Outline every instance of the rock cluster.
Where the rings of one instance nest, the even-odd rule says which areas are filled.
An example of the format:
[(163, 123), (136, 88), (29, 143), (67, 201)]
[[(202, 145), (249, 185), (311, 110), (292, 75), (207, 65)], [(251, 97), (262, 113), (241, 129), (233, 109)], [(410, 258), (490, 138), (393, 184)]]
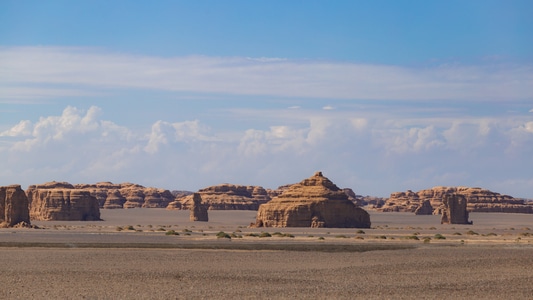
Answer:
[(472, 222), (468, 220), (469, 218), (469, 214), (467, 210), (467, 200), (464, 195), (456, 194), (445, 194), (443, 201), (443, 207), (441, 220), (441, 224), (472, 224)]
[(260, 205), (254, 227), (319, 227), (352, 228), (358, 227), (363, 228), (369, 228), (371, 224), (369, 214), (364, 210), (356, 206), (353, 202), (349, 200), (347, 194), (333, 183), (320, 172), (316, 172), (313, 176), (297, 184), (292, 185), (280, 195), (267, 203)]
[(67, 183), (58, 183), (54, 182), (42, 185), (33, 185), (28, 188), (27, 193), (28, 199), (30, 203), (30, 218), (33, 220), (54, 220), (71, 221), (75, 220), (82, 221), (89, 221), (100, 220), (100, 213), (98, 201), (95, 197), (91, 195), (89, 191), (75, 188), (71, 185)]
[(175, 199), (174, 195), (169, 190), (146, 187), (137, 184), (127, 183), (114, 184), (110, 182), (100, 182), (95, 184), (80, 184), (74, 185), (75, 188), (89, 191), (91, 195), (97, 198), (101, 208), (109, 209), (124, 208), (139, 208), (143, 207), (148, 208), (165, 208), (169, 203)]
[[(377, 210), (387, 212), (415, 212), (425, 201), (429, 201), (434, 213), (440, 212), (440, 208), (443, 204), (444, 196), (448, 194), (454, 194), (466, 196), (467, 204), (467, 210), (471, 212), (493, 212), (516, 213), (533, 213), (533, 205), (529, 205), (522, 199), (517, 199), (507, 195), (503, 195), (485, 189), (469, 187), (444, 187), (441, 186), (423, 190), (416, 192), (409, 190), (406, 192), (396, 192), (391, 194), (390, 198)], [(425, 209), (429, 209), (427, 203)]]
[[(250, 186), (227, 184), (219, 184), (221, 185), (211, 186), (198, 191), (204, 204), (210, 210), (257, 210), (261, 204), (268, 202), (270, 199), (266, 190), (259, 186)], [(187, 196), (179, 198), (169, 204), (167, 209), (181, 209), (185, 210), (190, 208), (193, 204), (193, 195), (187, 195)]]
[(0, 227), (26, 227), (30, 225), (29, 204), (28, 199), (24, 191), (22, 190), (20, 185), (12, 185), (8, 186), (0, 186)]
[(208, 220), (208, 211), (206, 206), (202, 203), (202, 199), (199, 193), (194, 193), (193, 196), (193, 203), (191, 207), (190, 208), (190, 221), (202, 221), (207, 222)]

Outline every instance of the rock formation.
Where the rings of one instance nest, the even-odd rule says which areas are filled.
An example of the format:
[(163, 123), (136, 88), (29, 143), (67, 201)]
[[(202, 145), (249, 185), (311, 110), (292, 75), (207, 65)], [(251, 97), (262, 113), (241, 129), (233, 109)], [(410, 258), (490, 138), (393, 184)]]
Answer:
[(0, 187), (0, 227), (26, 227), (30, 225), (29, 204), (28, 199), (24, 191), (22, 190), (20, 185), (11, 185), (9, 186), (4, 186)]
[(174, 201), (175, 197), (170, 191), (163, 189), (153, 188), (131, 183), (126, 183), (114, 184), (110, 182), (101, 182), (94, 184), (77, 184), (72, 186), (75, 188), (89, 191), (91, 195), (97, 198), (101, 208), (109, 209), (126, 208), (139, 208), (143, 207), (150, 208), (165, 208), (172, 201)]
[(421, 206), (424, 201), (429, 200), (430, 204), (436, 212), (440, 211), (439, 206), (441, 208), (445, 194), (456, 194), (465, 196), (467, 200), (467, 209), (471, 212), (494, 212), (517, 213), (533, 213), (533, 206), (528, 204), (522, 199), (517, 199), (507, 195), (503, 195), (485, 189), (468, 187), (444, 187), (441, 186), (415, 192), (409, 190), (406, 192), (398, 192), (392, 193), (389, 199), (377, 210), (387, 212), (415, 212)]
[(319, 227), (352, 228), (358, 227), (363, 228), (369, 228), (371, 224), (369, 214), (364, 210), (356, 206), (353, 202), (349, 200), (347, 195), (344, 191), (340, 189), (320, 172), (316, 172), (313, 176), (297, 184), (292, 185), (284, 192), (267, 203), (260, 206), (254, 227)]
[(202, 203), (202, 199), (199, 193), (194, 193), (193, 196), (193, 203), (191, 207), (190, 208), (190, 221), (202, 221), (207, 222), (208, 220), (208, 211), (206, 206)]
[(36, 185), (30, 186), (27, 191), (28, 198), (30, 203), (30, 218), (33, 220), (56, 220), (69, 221), (73, 220), (86, 221), (91, 221), (100, 220), (100, 214), (98, 200), (86, 190), (76, 189), (71, 185), (63, 183), (50, 183), (52, 184)]
[(468, 220), (469, 218), (469, 214), (467, 210), (467, 200), (464, 195), (456, 194), (445, 194), (443, 201), (443, 207), (441, 220), (441, 224), (472, 224), (472, 222)]
[[(198, 190), (204, 204), (210, 210), (257, 210), (261, 204), (268, 202), (270, 199), (265, 189), (259, 186), (248, 186), (228, 184), (217, 185)], [(167, 206), (167, 209), (189, 209), (193, 204), (193, 195), (189, 195), (181, 198), (177, 198)]]
[(433, 207), (431, 206), (431, 202), (428, 200), (424, 200), (420, 206), (415, 210), (415, 215), (432, 215), (433, 213)]

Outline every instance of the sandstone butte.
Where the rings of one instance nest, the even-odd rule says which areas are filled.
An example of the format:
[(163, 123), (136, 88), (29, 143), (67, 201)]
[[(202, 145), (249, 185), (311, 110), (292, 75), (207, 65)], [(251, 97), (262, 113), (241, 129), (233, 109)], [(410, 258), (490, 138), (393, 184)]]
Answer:
[(253, 227), (320, 227), (343, 228), (370, 228), (371, 224), (369, 214), (361, 208), (356, 206), (353, 202), (348, 199), (348, 195), (327, 178), (323, 176), (321, 172), (316, 172), (313, 176), (297, 184), (292, 185), (281, 194), (267, 203), (260, 205), (255, 224), (252, 224)]
[[(268, 202), (270, 198), (267, 192), (263, 187), (257, 186), (250, 186), (227, 184), (219, 184), (221, 185), (212, 186), (202, 189), (197, 192), (200, 196), (204, 205), (210, 210), (257, 210), (261, 204)], [(167, 209), (181, 209), (186, 210), (193, 206), (193, 195), (189, 195), (182, 197), (177, 197), (175, 201), (171, 202), (167, 207)]]
[[(515, 213), (533, 213), (533, 205), (527, 202), (523, 199), (518, 199), (507, 195), (503, 195), (489, 190), (475, 187), (447, 187), (439, 186), (415, 192), (409, 190), (405, 192), (398, 192), (392, 193), (382, 206), (377, 208), (378, 211), (389, 212), (416, 212), (423, 204), (426, 206), (419, 214), (429, 214), (431, 210), (433, 214), (440, 214), (442, 209), (444, 196), (448, 194), (455, 194), (464, 196), (467, 201), (467, 210), (471, 212), (492, 212)], [(425, 204), (425, 200), (430, 202)]]
[(10, 185), (8, 186), (0, 186), (0, 228), (7, 227), (29, 227), (30, 225), (29, 204), (28, 199), (24, 191), (22, 190), (20, 185)]
[(202, 203), (202, 199), (199, 193), (194, 193), (193, 196), (193, 204), (190, 208), (190, 221), (200, 221), (207, 222), (208, 220), (208, 212), (207, 207), (206, 205)]
[(28, 188), (27, 193), (30, 209), (30, 218), (33, 220), (50, 220), (73, 221), (93, 221), (100, 220), (100, 211), (97, 199), (89, 193), (89, 191), (75, 188), (71, 184), (63, 182), (53, 182), (40, 185), (32, 185)]

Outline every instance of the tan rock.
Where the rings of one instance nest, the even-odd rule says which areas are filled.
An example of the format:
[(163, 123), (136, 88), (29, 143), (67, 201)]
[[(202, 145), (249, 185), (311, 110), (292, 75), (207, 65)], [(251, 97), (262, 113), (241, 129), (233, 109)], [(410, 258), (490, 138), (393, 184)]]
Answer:
[(190, 209), (190, 221), (202, 221), (207, 222), (208, 220), (208, 211), (206, 206), (202, 203), (202, 199), (199, 193), (194, 193), (193, 196), (193, 203)]
[[(266, 190), (259, 186), (250, 186), (227, 184), (222, 184), (213, 186), (198, 190), (198, 192), (201, 196), (203, 203), (207, 206), (209, 210), (257, 210), (261, 204), (268, 202), (270, 199)], [(167, 209), (189, 209), (193, 204), (193, 195), (188, 195), (184, 197), (177, 198), (167, 206)]]
[(104, 207), (102, 208), (109, 209), (114, 209), (123, 208), (125, 201), (126, 203), (126, 198), (124, 198), (120, 192), (120, 190), (114, 189), (110, 189), (107, 194), (106, 199), (104, 203)]
[(22, 190), (20, 185), (12, 185), (8, 186), (0, 186), (0, 227), (27, 227), (30, 225), (29, 206), (29, 201), (24, 191)]
[(148, 208), (166, 208), (170, 202), (174, 200), (174, 197), (169, 190), (150, 188), (144, 190), (145, 196), (144, 203), (141, 207)]
[(456, 194), (445, 194), (443, 201), (443, 207), (441, 220), (441, 224), (472, 224), (472, 222), (468, 220), (469, 218), (469, 214), (467, 210), (467, 200), (464, 195)]
[(284, 192), (267, 203), (260, 206), (254, 227), (326, 227), (349, 228), (359, 227), (364, 228), (369, 228), (371, 224), (369, 214), (364, 210), (356, 206), (353, 202), (349, 200), (347, 195), (344, 191), (340, 189), (320, 172), (316, 172), (313, 176), (297, 184), (292, 185)]
[(84, 221), (89, 221), (100, 220), (100, 214), (98, 200), (91, 195), (89, 191), (71, 188), (42, 188), (41, 184), (40, 186), (31, 186), (27, 191), (28, 198), (30, 202), (30, 218), (33, 220), (60, 220), (69, 221), (73, 220)]
[(518, 213), (533, 213), (533, 206), (526, 204), (524, 199), (517, 199), (507, 195), (503, 195), (486, 189), (467, 187), (448, 187), (438, 186), (430, 189), (422, 190), (415, 192), (409, 190), (406, 192), (396, 192), (392, 194), (378, 210), (385, 212), (415, 212), (421, 206), (424, 201), (429, 200), (431, 205), (434, 209), (434, 213), (439, 213), (443, 202), (444, 196), (448, 194), (454, 194), (466, 196), (467, 201), (467, 209), (471, 212), (495, 212)]

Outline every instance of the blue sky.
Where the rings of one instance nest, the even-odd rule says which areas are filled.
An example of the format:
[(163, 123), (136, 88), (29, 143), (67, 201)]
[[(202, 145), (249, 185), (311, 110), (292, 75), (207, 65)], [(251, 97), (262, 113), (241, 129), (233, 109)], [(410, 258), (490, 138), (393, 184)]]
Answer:
[(165, 188), (194, 190), (223, 182), (271, 187), (299, 181), (320, 170), (341, 187), (350, 187), (360, 194), (387, 196), (392, 192), (428, 188), (438, 185), (478, 186), (518, 197), (533, 198), (533, 8), (532, 1), (86, 1), (0, 1), (0, 183), (28, 185), (52, 180), (73, 182), (126, 181)]

